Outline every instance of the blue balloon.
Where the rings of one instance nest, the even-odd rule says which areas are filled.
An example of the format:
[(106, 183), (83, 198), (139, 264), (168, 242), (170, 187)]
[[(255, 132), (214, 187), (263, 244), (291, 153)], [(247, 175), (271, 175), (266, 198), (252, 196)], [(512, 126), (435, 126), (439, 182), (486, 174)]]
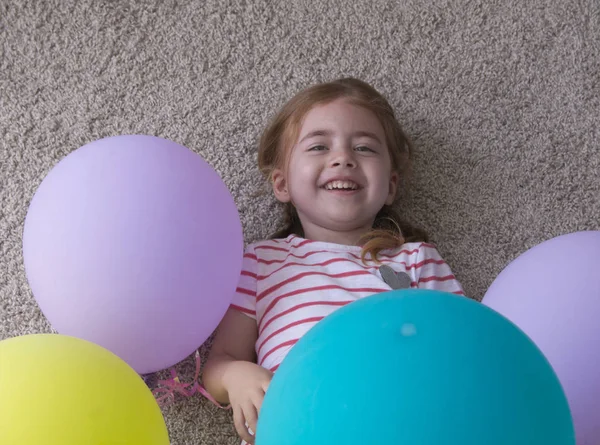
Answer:
[(573, 424), (566, 397), (552, 367), (534, 343), (516, 326), (497, 312), (471, 299), (442, 292), (415, 289), (388, 292), (365, 298), (345, 306), (319, 322), (293, 347), (277, 371), (266, 394), (259, 417), (256, 445), (394, 444), (399, 445), (575, 445)]

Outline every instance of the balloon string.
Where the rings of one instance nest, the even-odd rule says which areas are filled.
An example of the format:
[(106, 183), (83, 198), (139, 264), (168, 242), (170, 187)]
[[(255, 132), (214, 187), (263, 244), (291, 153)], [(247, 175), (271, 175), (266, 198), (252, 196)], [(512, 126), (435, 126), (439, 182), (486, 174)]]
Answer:
[(198, 381), (201, 365), (200, 355), (198, 350), (195, 351), (195, 372), (193, 381), (185, 383), (180, 381), (178, 374), (174, 367), (170, 368), (171, 379), (157, 381), (158, 387), (152, 391), (158, 403), (161, 408), (169, 405), (175, 402), (175, 398), (177, 394), (186, 397), (192, 397), (196, 392), (203, 396), (216, 406), (222, 409), (231, 409), (230, 405), (224, 406), (218, 403)]

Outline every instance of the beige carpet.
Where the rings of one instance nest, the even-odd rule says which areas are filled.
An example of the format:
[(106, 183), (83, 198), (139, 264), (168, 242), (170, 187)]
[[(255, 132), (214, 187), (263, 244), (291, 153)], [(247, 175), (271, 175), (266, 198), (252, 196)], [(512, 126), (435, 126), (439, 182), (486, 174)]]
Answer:
[[(478, 299), (507, 262), (528, 248), (552, 236), (583, 229), (600, 229), (600, 3), (596, 0), (540, 0), (525, 2), (518, 0), (375, 0), (336, 1), (200, 0), (107, 1), (91, 0), (2, 0), (0, 12), (0, 338), (50, 330), (31, 295), (23, 273), (21, 234), (28, 203), (41, 180), (53, 165), (72, 150), (101, 137), (126, 133), (150, 134), (172, 139), (200, 153), (220, 172), (237, 200), (248, 242), (267, 235), (279, 224), (272, 198), (252, 196), (262, 185), (254, 163), (257, 136), (269, 117), (291, 94), (314, 82), (352, 75), (369, 81), (389, 97), (417, 148), (415, 181), (403, 208), (406, 215), (429, 230), (470, 296)], [(228, 413), (214, 408), (197, 397), (165, 409), (173, 444), (238, 444)], [(180, 366), (189, 377), (189, 361)]]

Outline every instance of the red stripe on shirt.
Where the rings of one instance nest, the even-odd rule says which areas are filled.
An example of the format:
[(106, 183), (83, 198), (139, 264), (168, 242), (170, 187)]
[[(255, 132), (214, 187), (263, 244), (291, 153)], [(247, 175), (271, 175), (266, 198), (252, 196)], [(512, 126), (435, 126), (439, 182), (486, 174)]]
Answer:
[(241, 275), (246, 276), (247, 276), (254, 279), (258, 279), (257, 274), (246, 270), (242, 270)]
[[(266, 275), (260, 275), (256, 277), (259, 280), (267, 279), (276, 273), (288, 267), (294, 266), (307, 267), (322, 267), (339, 262), (348, 262), (354, 265), (361, 267), (365, 270), (375, 270), (379, 269), (379, 266), (369, 266), (365, 265), (361, 262), (356, 262), (347, 258), (335, 258), (323, 262), (306, 264), (306, 263), (293, 262), (285, 264)], [(443, 260), (427, 259), (415, 264), (408, 264), (403, 261), (395, 261), (391, 260), (385, 261), (380, 261), (383, 263), (391, 263), (404, 265), (407, 271), (411, 269), (418, 269), (426, 265), (431, 264), (443, 265), (447, 263)], [(358, 260), (359, 260), (359, 256), (353, 255)]]
[(290, 253), (284, 258), (271, 260), (259, 259), (258, 258), (258, 263), (270, 265), (271, 264), (278, 263), (282, 263), (286, 261), (289, 257), (292, 257), (300, 259), (304, 259), (315, 254), (322, 253), (326, 253), (329, 251), (325, 250), (321, 250), (319, 251), (312, 251), (307, 253), (303, 255), (297, 255)]
[(421, 262), (410, 265), (406, 265), (406, 263), (404, 263), (405, 266), (407, 270), (414, 269), (418, 269), (426, 265), (431, 264), (443, 265), (447, 263), (442, 259), (426, 259), (422, 261)]
[(388, 258), (394, 258), (401, 254), (405, 254), (410, 255), (415, 254), (419, 252), (419, 248), (411, 250), (404, 249), (397, 252), (391, 253), (379, 253), (378, 255), (379, 257)]
[(273, 322), (278, 319), (295, 311), (306, 307), (319, 305), (326, 306), (343, 306), (350, 303), (355, 300), (349, 300), (345, 301), (313, 301), (300, 304), (279, 313), (270, 318), (267, 322), (263, 324), (265, 317), (266, 313), (262, 316), (259, 322), (259, 333), (261, 333)]
[(288, 324), (285, 326), (277, 330), (272, 333), (261, 342), (257, 349), (257, 353), (260, 354), (260, 351), (263, 347), (270, 339), (283, 332), (291, 328), (302, 324), (315, 322), (315, 323), (323, 319), (323, 316), (317, 316), (315, 317), (310, 317), (298, 320)]
[(325, 285), (321, 286), (297, 289), (281, 295), (271, 301), (271, 302), (264, 312), (263, 317), (270, 312), (277, 303), (279, 301), (283, 299), (298, 295), (304, 293), (327, 290), (343, 290), (349, 292), (369, 293), (372, 294), (388, 291), (390, 289), (372, 288), (347, 288), (342, 286), (336, 285)]
[(263, 245), (261, 246), (257, 246), (256, 245), (255, 250), (269, 250), (285, 252), (289, 252), (289, 248), (283, 247), (273, 246), (267, 245)]
[(419, 279), (419, 283), (423, 283), (433, 281), (442, 282), (451, 280), (455, 280), (455, 276), (451, 274), (452, 275), (440, 276), (435, 276), (423, 277)]
[(256, 292), (249, 289), (246, 289), (241, 287), (237, 287), (236, 290), (236, 292), (254, 297), (256, 297)]
[(257, 279), (262, 280), (266, 279), (270, 277), (274, 274), (286, 268), (291, 266), (310, 267), (323, 267), (338, 262), (349, 262), (364, 268), (366, 270), (372, 269), (376, 269), (378, 266), (366, 266), (357, 263), (350, 259), (346, 258), (335, 258), (329, 260), (318, 263), (313, 263), (307, 264), (303, 263), (295, 262), (288, 263), (276, 269), (267, 275), (262, 275), (257, 277)]
[(293, 344), (297, 343), (298, 339), (293, 339), (282, 343), (276, 346), (267, 352), (264, 356), (261, 361), (261, 365), (268, 357), (268, 356), (280, 349), (285, 347), (295, 345)]
[(230, 304), (230, 308), (232, 308), (241, 312), (255, 316), (256, 316), (256, 312), (252, 310), (239, 306), (234, 304)]
[[(274, 250), (274, 251), (289, 252), (284, 258), (272, 260), (257, 259), (258, 263), (266, 264), (283, 263), (290, 257), (301, 259), (304, 259), (315, 254), (322, 253), (329, 253), (329, 250), (319, 250), (307, 252), (301, 255), (297, 255), (282, 247), (270, 246), (256, 246), (255, 249)], [(378, 257), (392, 259), (401, 254), (405, 254), (410, 255), (418, 253), (420, 249), (414, 249), (410, 250), (404, 249), (393, 253), (380, 253)], [(351, 252), (345, 252), (348, 254), (362, 261), (360, 255), (357, 255)], [(298, 244), (298, 246), (306, 244), (305, 242)], [(305, 241), (315, 242), (311, 240), (306, 240)]]
[(367, 275), (371, 274), (367, 271), (363, 270), (355, 271), (346, 272), (335, 274), (330, 274), (323, 272), (318, 272), (312, 271), (299, 273), (293, 276), (274, 285), (257, 295), (257, 302), (261, 300), (273, 292), (288, 284), (299, 280), (305, 277), (310, 276), (325, 276), (331, 278), (344, 278), (354, 276)]
[(314, 241), (315, 240), (304, 239), (304, 240), (296, 245), (291, 246), (294, 248), (299, 248), (307, 244), (313, 243)]

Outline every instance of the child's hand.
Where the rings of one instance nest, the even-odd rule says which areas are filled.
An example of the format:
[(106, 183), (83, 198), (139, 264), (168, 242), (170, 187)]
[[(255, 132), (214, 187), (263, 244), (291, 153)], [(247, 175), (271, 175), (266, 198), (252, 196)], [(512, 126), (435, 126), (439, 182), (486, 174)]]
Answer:
[(241, 438), (250, 444), (254, 444), (254, 436), (249, 432), (248, 427), (255, 433), (258, 416), (264, 397), (270, 382), (273, 375), (270, 371), (256, 364), (245, 361), (236, 361), (229, 364), (227, 371), (223, 376), (223, 383), (228, 393), (229, 399), (233, 412), (235, 426), (237, 431)]

